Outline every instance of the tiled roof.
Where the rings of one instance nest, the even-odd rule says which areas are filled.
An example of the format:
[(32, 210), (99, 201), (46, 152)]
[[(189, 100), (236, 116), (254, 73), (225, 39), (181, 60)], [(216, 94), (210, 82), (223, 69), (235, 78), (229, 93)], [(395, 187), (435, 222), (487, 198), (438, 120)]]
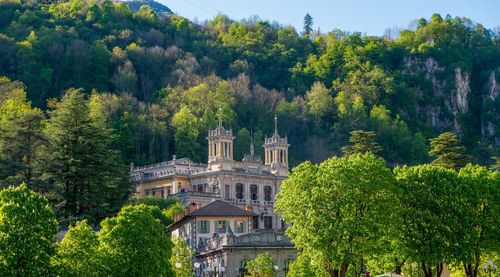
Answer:
[(258, 216), (255, 213), (248, 211), (242, 209), (221, 200), (217, 200), (207, 205), (188, 214), (187, 216), (195, 217), (202, 216)]

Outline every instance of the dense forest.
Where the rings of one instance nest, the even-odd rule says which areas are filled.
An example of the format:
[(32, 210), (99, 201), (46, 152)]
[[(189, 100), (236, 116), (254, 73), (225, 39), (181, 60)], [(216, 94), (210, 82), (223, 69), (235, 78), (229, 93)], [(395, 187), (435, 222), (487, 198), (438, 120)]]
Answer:
[(145, 164), (170, 159), (173, 154), (199, 162), (206, 161), (206, 132), (221, 116), (236, 135), (235, 155), (239, 160), (248, 149), (252, 132), (257, 145), (261, 144), (265, 136), (272, 134), (274, 114), (279, 117), (279, 134), (287, 135), (291, 144), (290, 157), (292, 167), (305, 160), (319, 162), (332, 155), (339, 154), (348, 141), (350, 132), (354, 130), (374, 131), (383, 156), (390, 165), (428, 162), (429, 139), (445, 131), (455, 132), (476, 163), (490, 165), (498, 154), (500, 139), (500, 35), (467, 18), (435, 15), (417, 20), (414, 28), (403, 30), (395, 37), (376, 37), (334, 30), (328, 33), (300, 32), (291, 27), (256, 19), (237, 21), (221, 15), (200, 25), (176, 15), (158, 17), (150, 7), (142, 6), (135, 14), (122, 2), (75, 0), (57, 3), (10, 0), (2, 0), (0, 4), (0, 76), (4, 76), (0, 97), (0, 104), (6, 105), (9, 87), (26, 89), (25, 105), (34, 111), (41, 125), (55, 126), (54, 111), (62, 107), (60, 100), (67, 91), (80, 90), (90, 112), (90, 118), (97, 117), (108, 138), (100, 147), (116, 150), (124, 164)]

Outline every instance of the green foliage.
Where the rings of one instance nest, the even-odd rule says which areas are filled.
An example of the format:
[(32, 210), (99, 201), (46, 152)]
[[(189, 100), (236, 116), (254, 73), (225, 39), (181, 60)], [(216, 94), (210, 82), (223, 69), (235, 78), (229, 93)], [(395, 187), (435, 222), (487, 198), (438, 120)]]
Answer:
[(5, 186), (17, 184), (24, 182), (31, 188), (36, 189), (40, 189), (40, 175), (41, 145), (44, 144), (45, 138), (42, 133), (42, 122), (44, 115), (40, 109), (31, 107), (31, 103), (27, 99), (25, 90), (23, 85), (12, 82), (8, 79), (0, 80), (0, 90), (2, 94), (0, 101), (0, 186)]
[(184, 106), (173, 116), (172, 120), (172, 124), (176, 131), (174, 138), (176, 150), (176, 155), (179, 155), (179, 157), (187, 157), (192, 159), (197, 162), (201, 162), (200, 153), (201, 145), (197, 142), (199, 134), (198, 127), (198, 118), (196, 118), (188, 107)]
[(249, 275), (253, 277), (272, 277), (276, 276), (276, 272), (274, 268), (274, 262), (272, 256), (268, 253), (259, 253), (254, 259), (249, 261), (246, 266), (246, 269)]
[(376, 154), (382, 150), (379, 144), (375, 140), (375, 133), (367, 131), (358, 130), (350, 132), (351, 135), (349, 139), (350, 145), (343, 147), (342, 150), (345, 155), (349, 155), (358, 153), (363, 154), (369, 152)]
[(307, 13), (304, 18), (304, 26), (303, 30), (305, 35), (309, 36), (312, 32), (313, 30), (312, 28), (313, 24), (313, 20), (312, 16), (308, 13)]
[(167, 233), (165, 232), (164, 227), (154, 215), (159, 212), (159, 208), (142, 204), (123, 207), (116, 217), (108, 218), (101, 222), (101, 229), (98, 235), (100, 243), (99, 247), (104, 273), (103, 275), (142, 276), (173, 276), (170, 260), (172, 252), (172, 244)]
[(310, 254), (306, 252), (302, 251), (298, 255), (296, 260), (292, 262), (289, 270), (286, 276), (299, 277), (304, 277), (329, 276), (328, 272), (322, 266), (322, 262), (320, 257)]
[(25, 183), (17, 187), (10, 187), (0, 191), (0, 275), (5, 276), (44, 276), (51, 275), (53, 271), (50, 265), (50, 260), (55, 251), (55, 236), (57, 232), (57, 223), (54, 213), (47, 200), (43, 197), (29, 190)]
[(102, 219), (119, 208), (120, 202), (125, 200), (128, 190), (127, 173), (126, 168), (123, 164), (118, 153), (110, 148), (112, 137), (101, 118), (95, 117), (96, 113), (91, 113), (86, 98), (81, 90), (69, 90), (51, 113), (45, 132), (49, 142), (49, 146), (47, 150), (48, 161), (46, 169), (49, 182), (55, 185), (54, 191), (60, 192), (59, 199), (63, 203), (60, 215), (61, 219), (71, 221), (74, 217), (78, 218), (82, 217), (94, 220)]
[(465, 154), (465, 148), (461, 146), (457, 138), (454, 134), (450, 132), (446, 132), (441, 134), (437, 137), (430, 140), (431, 150), (430, 148), (429, 155), (436, 157), (432, 164), (449, 168), (457, 170), (465, 166), (469, 162), (469, 158), (467, 154)]
[(382, 246), (380, 239), (385, 233), (386, 227), (392, 224), (394, 214), (388, 212), (396, 202), (393, 192), (394, 184), (393, 177), (384, 160), (376, 157), (372, 153), (352, 155), (340, 158), (333, 157), (317, 166), (306, 162), (293, 169), (291, 174), (285, 182), (277, 196), (276, 209), (283, 214), (283, 219), (291, 225), (286, 232), (290, 236), (296, 247), (309, 253), (317, 253), (321, 258), (329, 272), (337, 272), (344, 276), (350, 263), (359, 265), (363, 258), (380, 253)]
[(459, 245), (458, 237), (455, 232), (456, 228), (464, 222), (458, 211), (460, 204), (460, 181), (456, 172), (450, 169), (428, 165), (419, 165), (419, 166), (396, 168), (395, 172), (400, 190), (401, 214), (402, 223), (400, 227), (400, 242), (402, 246), (402, 252), (409, 262), (416, 262), (421, 265), (425, 276), (431, 276), (435, 266), (451, 262), (456, 249)]
[[(194, 272), (193, 268), (192, 259), (194, 252), (194, 250), (187, 245), (186, 241), (180, 238), (173, 238), (173, 244), (172, 255), (170, 259), (171, 266), (174, 270), (175, 276), (178, 277), (190, 277), (194, 276)], [(181, 267), (177, 268), (177, 266), (179, 263)]]
[(460, 244), (455, 253), (454, 257), (454, 261), (462, 264), (467, 276), (476, 276), (481, 262), (481, 257), (485, 257), (487, 253), (494, 253), (500, 246), (500, 228), (498, 218), (500, 214), (500, 206), (498, 202), (500, 191), (499, 192), (500, 178), (498, 172), (492, 172), (484, 167), (469, 164), (459, 171), (458, 176), (461, 180), (459, 191), (460, 206), (458, 206), (461, 223), (453, 228), (457, 233), (456, 238), (460, 238)]
[(176, 201), (173, 205), (171, 205), (166, 209), (162, 212), (164, 216), (168, 218), (169, 222), (172, 223), (176, 221), (176, 219), (177, 215), (181, 214), (185, 211), (185, 207), (184, 206), (180, 201)]
[(77, 222), (75, 225), (70, 226), (68, 230), (64, 235), (62, 241), (58, 244), (57, 251), (52, 263), (57, 271), (59, 276), (98, 276), (100, 266), (98, 258), (98, 250), (99, 244), (97, 234), (87, 222), (86, 220)]

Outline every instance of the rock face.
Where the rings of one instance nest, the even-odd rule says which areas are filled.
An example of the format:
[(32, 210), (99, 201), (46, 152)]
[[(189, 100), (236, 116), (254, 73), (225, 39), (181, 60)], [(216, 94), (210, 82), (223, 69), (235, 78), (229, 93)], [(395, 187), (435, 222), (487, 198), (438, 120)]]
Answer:
[(483, 95), (482, 107), (481, 128), (482, 133), (483, 137), (488, 138), (494, 140), (496, 146), (500, 146), (500, 83), (498, 80), (498, 76), (500, 76), (500, 68), (495, 69), (497, 70), (491, 72), (488, 82), (486, 85), (485, 92)]
[(470, 82), (470, 74), (459, 67), (455, 67), (453, 75), (448, 72), (445, 67), (439, 65), (437, 61), (431, 57), (424, 59), (409, 57), (405, 57), (405, 74), (422, 76), (428, 84), (421, 83), (417, 88), (417, 95), (419, 99), (416, 105), (417, 115), (419, 119), (436, 128), (441, 131), (452, 130), (457, 133), (461, 133), (462, 127), (459, 120), (461, 116), (469, 111), (469, 104), (471, 91)]

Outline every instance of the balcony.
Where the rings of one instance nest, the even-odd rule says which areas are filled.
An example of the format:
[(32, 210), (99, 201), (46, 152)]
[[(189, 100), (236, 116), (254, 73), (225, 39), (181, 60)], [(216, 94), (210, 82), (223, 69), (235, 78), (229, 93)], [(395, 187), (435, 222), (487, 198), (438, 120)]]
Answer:
[(274, 205), (274, 201), (264, 201), (264, 204), (269, 206), (273, 206)]
[(251, 204), (260, 204), (260, 201), (258, 200), (251, 200)]
[(243, 204), (247, 203), (246, 199), (237, 199), (237, 203), (243, 203)]

